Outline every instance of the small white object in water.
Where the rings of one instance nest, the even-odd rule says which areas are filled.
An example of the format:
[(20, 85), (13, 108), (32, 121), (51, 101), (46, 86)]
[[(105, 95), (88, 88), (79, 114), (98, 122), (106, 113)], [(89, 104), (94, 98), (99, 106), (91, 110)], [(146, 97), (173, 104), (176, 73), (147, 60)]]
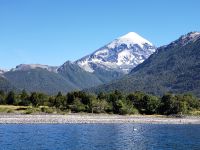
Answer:
[(137, 129), (135, 128), (133, 128), (133, 131), (137, 131)]

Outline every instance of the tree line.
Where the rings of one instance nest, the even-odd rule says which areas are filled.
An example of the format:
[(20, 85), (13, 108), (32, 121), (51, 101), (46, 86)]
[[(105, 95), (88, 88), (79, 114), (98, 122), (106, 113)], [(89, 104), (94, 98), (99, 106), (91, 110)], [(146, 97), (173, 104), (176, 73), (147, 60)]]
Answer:
[(196, 110), (200, 110), (200, 100), (192, 94), (176, 94), (168, 93), (160, 97), (149, 94), (142, 92), (137, 91), (137, 92), (127, 94), (123, 94), (119, 91), (115, 91), (110, 93), (100, 93), (96, 95), (88, 93), (81, 91), (70, 92), (66, 94), (63, 94), (59, 91), (57, 95), (52, 96), (44, 94), (45, 93), (35, 92), (29, 93), (24, 90), (22, 92), (16, 93), (13, 91), (6, 93), (4, 91), (0, 91), (0, 104), (3, 105), (31, 106), (36, 107), (42, 106), (46, 106), (58, 109), (62, 111), (80, 112), (95, 113), (111, 113), (124, 115), (125, 114), (146, 114), (150, 115), (155, 114), (161, 114), (165, 115), (176, 114), (187, 114), (191, 111)]

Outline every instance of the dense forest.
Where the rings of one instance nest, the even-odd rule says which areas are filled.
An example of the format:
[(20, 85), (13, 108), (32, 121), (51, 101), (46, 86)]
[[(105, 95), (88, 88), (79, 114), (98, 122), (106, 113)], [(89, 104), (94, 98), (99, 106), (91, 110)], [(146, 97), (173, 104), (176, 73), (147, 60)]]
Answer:
[(13, 91), (6, 93), (0, 90), (0, 104), (3, 105), (29, 106), (36, 108), (44, 106), (42, 111), (48, 113), (53, 113), (54, 109), (66, 112), (78, 112), (97, 113), (122, 114), (120, 115), (129, 114), (161, 114), (165, 115), (176, 114), (187, 114), (193, 111), (200, 109), (200, 103), (199, 99), (194, 96), (190, 94), (179, 95), (175, 95), (170, 93), (168, 93), (160, 97), (155, 96), (141, 92), (137, 92), (131, 93), (124, 95), (120, 91), (116, 91), (109, 93), (100, 93), (96, 95), (91, 94), (81, 91), (71, 92), (65, 95), (60, 92), (54, 96), (50, 96), (43, 93), (39, 93), (35, 92), (31, 93), (27, 93), (24, 89), (21, 93), (16, 93)]

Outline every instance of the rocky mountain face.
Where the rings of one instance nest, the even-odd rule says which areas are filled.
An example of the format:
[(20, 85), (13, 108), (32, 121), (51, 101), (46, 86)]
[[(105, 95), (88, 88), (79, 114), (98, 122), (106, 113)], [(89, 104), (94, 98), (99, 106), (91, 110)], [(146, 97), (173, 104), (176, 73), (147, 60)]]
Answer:
[(112, 82), (112, 83), (101, 86), (95, 89), (90, 89), (90, 91), (98, 92), (101, 91), (111, 91), (117, 89), (126, 92), (138, 91), (142, 91), (159, 95), (162, 95), (163, 93), (170, 92), (179, 93), (190, 92), (200, 96), (199, 92), (200, 90), (200, 75), (199, 77), (200, 69), (200, 32), (191, 32), (170, 43), (169, 45), (163, 46), (157, 49), (156, 52), (141, 64), (134, 68), (128, 75), (117, 81)]
[(1, 75), (6, 72), (8, 71), (0, 68), (0, 75)]
[(17, 66), (15, 66), (17, 67), (10, 70), (13, 71), (24, 71), (34, 69), (41, 68), (39, 69), (44, 69), (50, 72), (54, 72), (57, 73), (57, 71), (58, 67), (56, 66), (52, 66), (37, 64), (21, 64)]

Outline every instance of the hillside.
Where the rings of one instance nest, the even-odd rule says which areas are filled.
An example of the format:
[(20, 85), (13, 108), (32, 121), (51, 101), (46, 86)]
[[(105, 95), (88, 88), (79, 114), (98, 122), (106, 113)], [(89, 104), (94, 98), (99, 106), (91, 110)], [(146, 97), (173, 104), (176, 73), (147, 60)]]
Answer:
[(49, 70), (38, 68), (34, 69), (24, 70), (12, 71), (6, 72), (4, 75), (8, 80), (11, 83), (20, 90), (26, 89), (27, 91), (34, 92), (32, 91), (42, 92), (50, 94), (55, 94), (59, 91), (65, 92), (65, 93), (78, 88), (74, 85), (61, 76), (56, 73), (52, 72), (47, 71)]
[(7, 91), (9, 91), (15, 89), (15, 88), (8, 80), (1, 76), (0, 77), (0, 90)]
[(100, 79), (93, 74), (89, 72), (87, 72), (81, 68), (76, 64), (69, 61), (68, 61), (62, 65), (62, 66), (58, 68), (57, 72), (61, 75), (68, 81), (69, 81), (75, 85), (80, 89), (87, 88), (99, 85), (103, 83)]

